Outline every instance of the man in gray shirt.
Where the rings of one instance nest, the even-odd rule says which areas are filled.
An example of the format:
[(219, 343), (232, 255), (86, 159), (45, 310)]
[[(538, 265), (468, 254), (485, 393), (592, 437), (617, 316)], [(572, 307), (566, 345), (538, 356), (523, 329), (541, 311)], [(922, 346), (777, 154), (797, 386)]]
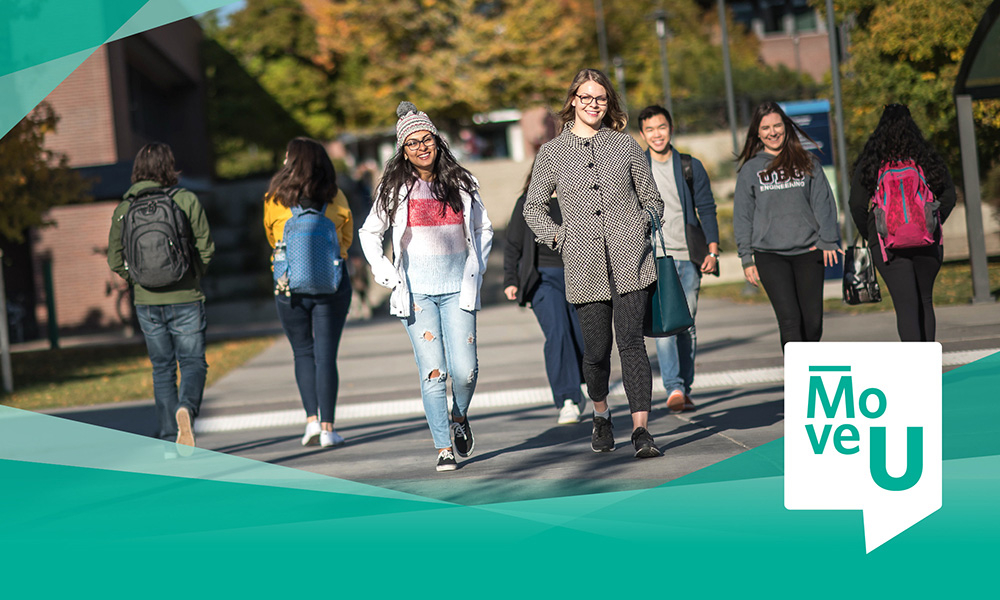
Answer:
[[(667, 254), (673, 257), (680, 282), (684, 290), (691, 315), (695, 317), (702, 273), (718, 275), (719, 237), (715, 203), (707, 173), (699, 160), (675, 151), (670, 143), (673, 131), (673, 123), (670, 113), (662, 106), (654, 105), (642, 110), (639, 116), (640, 134), (648, 146), (646, 153), (656, 185), (664, 202), (664, 212), (661, 226)], [(667, 407), (674, 411), (692, 410), (696, 407), (689, 397), (693, 381), (696, 346), (695, 325), (686, 331), (676, 335), (656, 340), (658, 361), (664, 386), (668, 394)], [(661, 256), (662, 252), (657, 244), (656, 254)]]

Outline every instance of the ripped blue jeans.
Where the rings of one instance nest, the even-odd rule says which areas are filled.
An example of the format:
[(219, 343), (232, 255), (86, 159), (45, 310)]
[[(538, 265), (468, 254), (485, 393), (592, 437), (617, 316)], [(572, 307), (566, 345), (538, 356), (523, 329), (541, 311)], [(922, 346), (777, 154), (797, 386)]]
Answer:
[(446, 384), (451, 377), (453, 402), (452, 416), (462, 418), (466, 415), (477, 383), (478, 369), (476, 338), (476, 313), (463, 310), (459, 307), (459, 292), (449, 294), (437, 295), (412, 294), (411, 315), (402, 320), (412, 344), (420, 377), (422, 399), (426, 418), (437, 449), (451, 447)]

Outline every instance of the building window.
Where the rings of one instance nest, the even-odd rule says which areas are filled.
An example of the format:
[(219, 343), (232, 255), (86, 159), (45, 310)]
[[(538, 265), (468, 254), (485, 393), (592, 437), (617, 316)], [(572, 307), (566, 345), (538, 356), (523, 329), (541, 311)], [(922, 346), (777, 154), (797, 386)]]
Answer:
[(792, 13), (794, 21), (794, 33), (815, 32), (817, 29), (817, 15), (816, 10), (809, 6), (808, 0), (793, 0), (792, 5)]

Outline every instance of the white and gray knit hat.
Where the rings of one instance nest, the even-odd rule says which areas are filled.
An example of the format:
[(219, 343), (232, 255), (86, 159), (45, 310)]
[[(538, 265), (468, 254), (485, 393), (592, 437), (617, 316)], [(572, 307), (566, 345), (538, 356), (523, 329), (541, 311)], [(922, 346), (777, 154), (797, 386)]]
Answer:
[(417, 110), (416, 106), (412, 102), (404, 101), (399, 104), (396, 112), (399, 119), (396, 125), (396, 150), (398, 151), (408, 136), (415, 132), (422, 131), (428, 131), (437, 136), (438, 131), (427, 115), (423, 112)]

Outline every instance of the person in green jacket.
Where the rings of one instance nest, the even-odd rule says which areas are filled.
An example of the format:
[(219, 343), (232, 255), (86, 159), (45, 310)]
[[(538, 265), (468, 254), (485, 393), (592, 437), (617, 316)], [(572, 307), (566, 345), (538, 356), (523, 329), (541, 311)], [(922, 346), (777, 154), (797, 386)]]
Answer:
[[(154, 396), (159, 426), (157, 437), (187, 446), (195, 446), (193, 424), (201, 404), (208, 366), (205, 357), (206, 314), (200, 280), (213, 256), (215, 247), (204, 210), (194, 193), (180, 188), (171, 196), (187, 218), (193, 245), (190, 265), (178, 282), (161, 287), (147, 288), (134, 281), (129, 271), (122, 240), (123, 223), (132, 201), (146, 191), (155, 188), (170, 188), (178, 184), (178, 176), (171, 147), (161, 143), (151, 143), (141, 148), (135, 159), (131, 179), (132, 185), (114, 211), (109, 235), (108, 258), (109, 267), (133, 286), (136, 314), (145, 339), (153, 371)], [(180, 386), (177, 379), (178, 366), (180, 371)]]

